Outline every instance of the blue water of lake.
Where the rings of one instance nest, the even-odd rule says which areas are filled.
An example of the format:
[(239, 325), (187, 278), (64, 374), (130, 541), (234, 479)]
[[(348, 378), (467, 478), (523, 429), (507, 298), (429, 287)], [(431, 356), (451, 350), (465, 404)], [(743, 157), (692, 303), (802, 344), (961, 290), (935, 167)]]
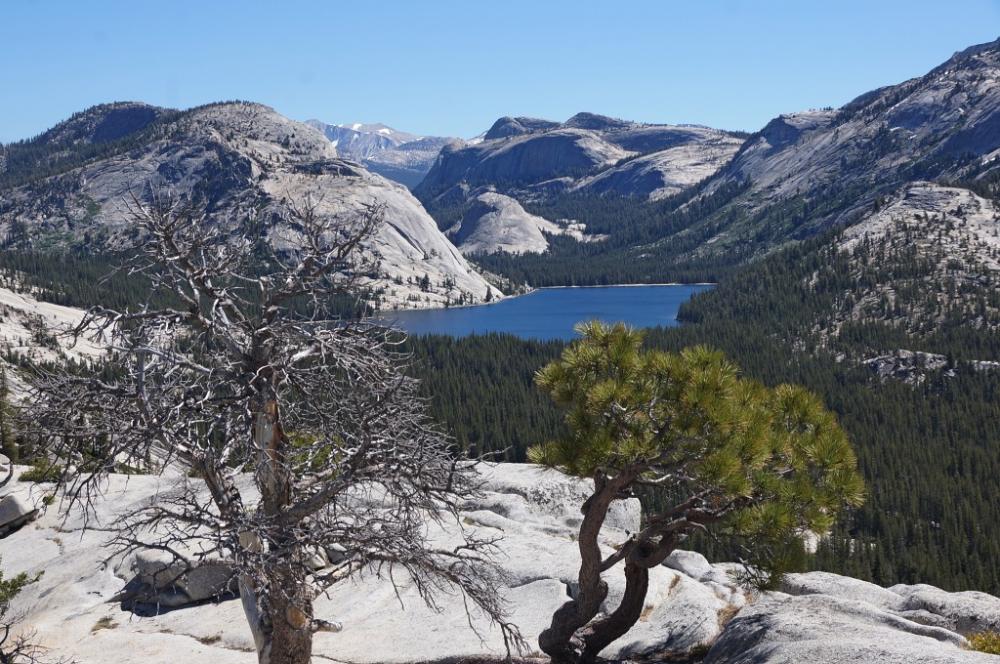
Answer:
[(608, 322), (624, 322), (638, 328), (677, 325), (677, 313), (681, 304), (697, 293), (710, 289), (712, 285), (643, 285), (575, 288), (547, 288), (489, 305), (443, 309), (387, 312), (385, 318), (412, 335), (435, 334), (462, 336), (494, 332), (512, 334), (522, 338), (541, 339), (575, 339), (574, 325), (581, 321), (596, 319)]

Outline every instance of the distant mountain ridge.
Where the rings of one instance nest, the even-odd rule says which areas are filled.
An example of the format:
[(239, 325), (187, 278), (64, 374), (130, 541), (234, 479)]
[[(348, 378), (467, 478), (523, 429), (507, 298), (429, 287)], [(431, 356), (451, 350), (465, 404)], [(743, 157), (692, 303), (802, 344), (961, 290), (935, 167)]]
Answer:
[(423, 138), (406, 132), (399, 131), (380, 123), (369, 124), (365, 123), (340, 124), (330, 125), (314, 119), (304, 122), (308, 125), (320, 130), (333, 144), (341, 156), (352, 159), (363, 160), (381, 151)]
[[(477, 144), (450, 143), (444, 146), (423, 181), (414, 190), (442, 228), (448, 228), (475, 208), (477, 192), (486, 187), (522, 205), (555, 200), (567, 196), (627, 197), (641, 202), (655, 202), (686, 190), (715, 173), (742, 146), (742, 135), (695, 125), (662, 125), (634, 122), (581, 111), (564, 122), (526, 117), (502, 117), (496, 121)], [(478, 245), (509, 253), (536, 253), (540, 243), (521, 232), (506, 233), (505, 227), (523, 226), (525, 217), (512, 205), (503, 205), (489, 225), (496, 240)], [(588, 224), (567, 214), (543, 219), (551, 225), (562, 219), (581, 228)], [(603, 228), (596, 236), (614, 236), (614, 228)], [(510, 241), (514, 236), (527, 239), (522, 247)], [(504, 211), (511, 212), (509, 219), (503, 220)]]
[[(527, 117), (505, 117), (498, 119), (486, 133), (482, 142), (474, 145), (450, 144), (444, 147), (424, 180), (415, 191), (424, 203), (444, 205), (460, 200), (469, 188), (489, 185), (524, 199), (567, 192), (602, 193), (658, 199), (679, 191), (710, 175), (738, 150), (743, 141), (741, 135), (696, 125), (660, 125), (627, 121), (590, 113), (578, 113), (563, 123)], [(639, 159), (659, 154), (656, 159)]]
[[(802, 305), (794, 315), (810, 319), (784, 322), (815, 342), (871, 354), (907, 349), (942, 353), (962, 342), (978, 349), (976, 360), (1000, 360), (1000, 344), (993, 338), (1000, 327), (1000, 266), (996, 238), (1000, 237), (1000, 40), (965, 49), (922, 76), (865, 93), (842, 107), (785, 113), (713, 158), (706, 140), (692, 137), (692, 132), (716, 130), (646, 126), (583, 113), (561, 124), (524, 118), (503, 118), (494, 125), (481, 147), (445, 149), (416, 193), (440, 223), (448, 227), (464, 215), (470, 193), (486, 185), (518, 200), (528, 213), (548, 219), (570, 218), (607, 239), (599, 243), (550, 242), (547, 253), (476, 256), (486, 269), (537, 285), (694, 280), (722, 281), (739, 273), (738, 283), (756, 293), (756, 284), (768, 284), (790, 294), (790, 274), (800, 275)], [(634, 195), (663, 185), (663, 173), (676, 163), (688, 179), (659, 199)], [(710, 298), (743, 298), (738, 292), (720, 287)], [(659, 150), (622, 160), (618, 151)], [(865, 340), (863, 349), (844, 339)], [(824, 302), (822, 310), (813, 308), (811, 301)], [(663, 158), (665, 165), (646, 172)]]
[(439, 151), (447, 144), (461, 139), (434, 136), (426, 137), (397, 130), (380, 123), (329, 124), (313, 119), (305, 122), (324, 134), (337, 150), (339, 155), (363, 164), (370, 170), (402, 184), (412, 189), (422, 180)]

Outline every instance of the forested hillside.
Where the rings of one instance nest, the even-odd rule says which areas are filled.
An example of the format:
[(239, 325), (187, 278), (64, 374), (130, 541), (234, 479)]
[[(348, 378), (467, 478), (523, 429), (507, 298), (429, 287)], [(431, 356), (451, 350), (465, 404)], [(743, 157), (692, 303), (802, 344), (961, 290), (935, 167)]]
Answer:
[[(809, 565), (868, 579), (884, 584), (924, 582), (952, 589), (978, 589), (995, 593), (1000, 591), (1000, 570), (990, 563), (1000, 555), (1000, 503), (996, 499), (995, 479), (1000, 473), (1000, 372), (984, 372), (960, 361), (949, 369), (929, 372), (919, 386), (891, 380), (882, 383), (870, 369), (836, 361), (830, 352), (797, 352), (766, 329), (777, 324), (767, 317), (766, 301), (753, 318), (729, 317), (727, 309), (684, 327), (649, 331), (648, 345), (672, 350), (703, 343), (723, 349), (747, 374), (770, 385), (786, 382), (799, 383), (817, 392), (838, 415), (856, 450), (869, 493), (864, 506), (843, 520)], [(423, 337), (410, 340), (415, 356), (414, 372), (422, 378), (434, 412), (455, 435), (458, 443), (478, 454), (493, 450), (506, 460), (522, 461), (527, 447), (552, 437), (561, 425), (557, 412), (532, 386), (532, 373), (561, 352), (560, 342), (539, 343), (495, 335), (469, 338)], [(724, 302), (725, 291), (701, 296), (697, 305), (705, 309)], [(700, 547), (723, 558), (726, 553), (724, 545), (702, 540)], [(730, 309), (744, 314), (734, 302)]]
[(0, 147), (0, 240), (5, 248), (43, 252), (72, 251), (82, 247), (91, 253), (102, 253), (126, 245), (135, 231), (136, 204), (165, 206), (175, 199), (193, 200), (207, 228), (217, 229), (229, 223), (258, 223), (273, 245), (281, 251), (297, 231), (292, 206), (307, 206), (315, 215), (336, 216), (349, 225), (364, 205), (379, 204), (384, 210), (385, 222), (367, 250), (380, 256), (379, 266), (366, 275), (369, 298), (391, 308), (420, 308), (481, 301), (499, 296), (438, 229), (417, 200), (405, 188), (366, 170), (361, 165), (338, 158), (334, 146), (316, 129), (284, 117), (265, 105), (246, 102), (221, 102), (178, 112), (135, 103), (120, 103), (91, 107), (33, 139)]
[[(863, 94), (843, 107), (782, 114), (748, 137), (729, 162), (703, 178), (652, 202), (639, 189), (603, 191), (600, 197), (592, 190), (539, 187), (527, 192), (514, 192), (528, 212), (549, 219), (569, 219), (586, 225), (587, 232), (607, 237), (604, 241), (580, 245), (554, 237), (546, 255), (514, 255), (498, 252), (476, 257), (488, 269), (536, 285), (676, 281), (717, 279), (789, 245), (822, 236), (832, 230), (866, 225), (882, 209), (895, 206), (898, 213), (906, 211), (906, 200), (920, 183), (964, 188), (988, 200), (995, 194), (998, 179), (996, 154), (1000, 146), (997, 79), (1000, 74), (1000, 41), (967, 48), (925, 75)], [(425, 204), (443, 228), (462, 216), (462, 200), (425, 196)], [(947, 196), (925, 197), (919, 212), (930, 219), (955, 219), (953, 202)], [(938, 247), (951, 258), (961, 260), (959, 242)], [(936, 231), (934, 226), (910, 224), (910, 235)], [(514, 175), (491, 182), (494, 187), (507, 188)], [(984, 234), (996, 237), (995, 217)]]
[[(996, 152), (999, 148), (996, 75), (1000, 70), (1000, 42), (967, 50), (925, 76), (864, 95), (843, 108), (782, 116), (750, 137), (729, 163), (699, 184), (654, 199), (581, 190), (540, 191), (518, 201), (527, 213), (549, 220), (576, 220), (601, 241), (579, 242), (563, 235), (548, 236), (546, 253), (476, 255), (486, 270), (534, 286), (679, 281), (718, 281), (716, 289), (696, 297), (681, 309), (684, 327), (649, 332), (648, 345), (671, 350), (702, 343), (721, 349), (751, 377), (771, 385), (790, 381), (816, 391), (835, 412), (854, 443), (870, 494), (866, 504), (841, 523), (809, 564), (885, 583), (916, 582), (1000, 592), (1000, 508), (996, 484), (1000, 466), (1000, 228)], [(253, 105), (211, 107), (182, 116), (140, 105), (114, 105), (77, 117), (38, 139), (8, 147), (0, 174), (0, 210), (10, 222), (0, 267), (3, 277), (59, 304), (121, 306), (139, 301), (146, 285), (120, 275), (101, 281), (114, 260), (70, 243), (21, 243), (29, 211), (59, 209), (64, 229), (78, 235), (111, 208), (79, 196), (60, 208), (65, 192), (93, 186), (94, 179), (76, 177), (98, 162), (163, 140), (166, 126), (179, 135), (192, 130), (183, 117), (211, 135), (221, 161), (212, 160), (211, 174), (231, 173), (226, 154), (255, 163), (283, 182), (357, 180), (334, 159), (319, 160), (328, 146), (299, 126)], [(559, 433), (561, 419), (532, 383), (535, 372), (562, 351), (562, 342), (537, 343), (496, 335), (460, 339), (433, 337), (409, 339), (412, 373), (420, 378), (435, 413), (465, 454), (496, 453), (508, 461), (524, 461), (526, 449)], [(469, 201), (437, 196), (432, 209), (439, 228), (450, 228), (466, 214)], [(216, 120), (237, 134), (242, 117), (277, 133), (262, 145), (215, 129)], [(499, 147), (508, 128), (526, 137), (534, 130), (519, 119), (495, 129)], [(245, 183), (213, 180), (234, 196), (243, 196)], [(378, 193), (410, 202), (408, 195), (377, 181)], [(472, 284), (491, 294), (480, 274), (462, 272)], [(703, 541), (700, 546), (721, 556), (723, 543)], [(398, 268), (412, 269), (406, 256), (390, 254)], [(419, 254), (424, 263), (438, 261), (443, 251)], [(573, 136), (587, 136), (591, 129), (571, 126)]]

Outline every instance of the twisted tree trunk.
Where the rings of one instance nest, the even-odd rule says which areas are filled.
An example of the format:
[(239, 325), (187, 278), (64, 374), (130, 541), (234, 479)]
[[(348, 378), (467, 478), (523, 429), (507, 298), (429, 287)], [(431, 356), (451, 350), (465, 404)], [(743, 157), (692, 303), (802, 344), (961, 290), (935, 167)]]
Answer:
[(539, 635), (539, 646), (555, 663), (574, 662), (578, 659), (577, 647), (579, 642), (574, 643), (577, 631), (586, 625), (597, 615), (608, 591), (607, 585), (601, 578), (603, 560), (598, 540), (609, 506), (631, 479), (621, 475), (610, 479), (601, 471), (595, 475), (595, 491), (581, 508), (584, 518), (580, 528), (578, 544), (581, 555), (581, 564), (578, 577), (579, 589), (576, 597), (565, 603), (554, 613), (551, 624)]
[(648, 588), (649, 572), (647, 568), (627, 559), (625, 565), (626, 589), (619, 607), (611, 614), (591, 624), (582, 635), (584, 648), (579, 661), (586, 664), (594, 662), (601, 651), (628, 631), (641, 617)]
[(617, 609), (609, 615), (591, 624), (582, 636), (584, 648), (580, 661), (588, 664), (595, 661), (602, 650), (629, 631), (641, 617), (649, 584), (649, 569), (661, 564), (676, 547), (678, 539), (670, 534), (657, 541), (641, 536), (625, 558), (625, 566), (624, 570), (626, 585), (622, 599)]
[(303, 575), (300, 567), (288, 564), (278, 564), (268, 571), (265, 587), (261, 587), (247, 574), (241, 576), (239, 586), (244, 612), (253, 635), (259, 664), (307, 664), (311, 663), (312, 641), (316, 623), (313, 618), (314, 590)]

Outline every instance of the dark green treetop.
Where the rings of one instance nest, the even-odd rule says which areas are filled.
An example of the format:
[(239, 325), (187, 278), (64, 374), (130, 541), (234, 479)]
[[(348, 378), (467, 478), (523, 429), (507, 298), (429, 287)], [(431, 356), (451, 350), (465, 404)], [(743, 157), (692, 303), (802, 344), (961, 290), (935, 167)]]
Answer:
[(834, 417), (813, 394), (798, 386), (782, 385), (772, 389), (740, 376), (739, 370), (720, 353), (699, 345), (676, 353), (642, 349), (643, 334), (620, 324), (609, 326), (593, 321), (577, 328), (584, 337), (538, 373), (537, 382), (564, 409), (569, 435), (529, 451), (531, 461), (559, 467), (571, 474), (590, 477), (596, 472), (634, 474), (636, 484), (653, 483), (675, 492), (685, 490), (692, 506), (729, 516), (741, 532), (766, 524), (784, 530), (800, 528), (827, 531), (841, 506), (861, 504), (865, 492), (848, 439)]
[[(779, 551), (808, 531), (826, 533), (843, 507), (861, 505), (865, 491), (851, 446), (835, 418), (811, 392), (789, 384), (771, 388), (740, 376), (739, 370), (720, 353), (700, 345), (675, 353), (643, 349), (643, 334), (620, 324), (608, 326), (596, 321), (577, 326), (582, 338), (537, 374), (536, 381), (565, 413), (567, 435), (528, 451), (530, 460), (594, 479), (594, 492), (582, 509), (580, 596), (559, 610), (539, 643), (557, 661), (588, 661), (638, 620), (647, 588), (648, 569), (661, 563), (691, 532), (710, 528), (743, 538), (754, 566), (768, 561), (764, 551)], [(611, 500), (646, 484), (666, 494), (665, 507), (646, 515), (640, 532), (632, 534), (616, 553), (598, 563), (597, 534)], [(624, 559), (627, 589), (618, 612), (593, 622), (602, 591), (598, 576)], [(583, 642), (583, 653), (573, 654), (571, 642)], [(763, 582), (774, 579), (765, 572)]]

